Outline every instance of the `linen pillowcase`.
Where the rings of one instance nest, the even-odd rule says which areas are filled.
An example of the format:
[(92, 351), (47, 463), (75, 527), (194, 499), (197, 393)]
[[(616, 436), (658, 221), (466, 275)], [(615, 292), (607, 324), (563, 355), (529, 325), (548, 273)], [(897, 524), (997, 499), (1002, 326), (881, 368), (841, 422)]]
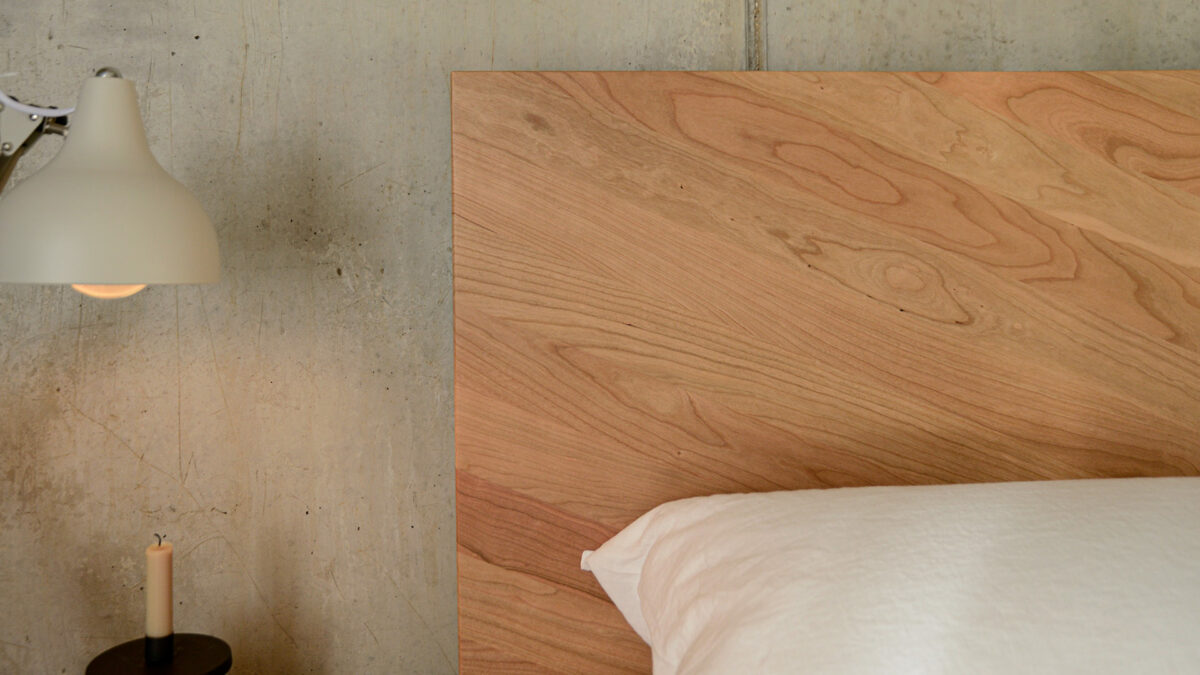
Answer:
[(592, 571), (633, 628), (651, 646), (655, 673), (946, 673), (1183, 672), (1200, 665), (1200, 478), (1156, 478), (840, 489), (708, 496), (671, 502), (653, 509), (594, 551), (583, 552), (582, 569)]

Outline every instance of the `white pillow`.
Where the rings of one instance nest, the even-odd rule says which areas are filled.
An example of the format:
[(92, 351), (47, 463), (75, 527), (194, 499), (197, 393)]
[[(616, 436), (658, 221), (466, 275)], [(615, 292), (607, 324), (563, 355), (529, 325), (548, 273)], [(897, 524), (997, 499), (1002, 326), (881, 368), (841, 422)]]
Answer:
[(582, 568), (592, 571), (631, 625), (652, 648), (655, 673), (1139, 673), (1200, 671), (1200, 478), (1155, 478), (908, 487), (880, 487), (710, 496), (667, 503), (648, 512), (595, 551), (583, 553)]

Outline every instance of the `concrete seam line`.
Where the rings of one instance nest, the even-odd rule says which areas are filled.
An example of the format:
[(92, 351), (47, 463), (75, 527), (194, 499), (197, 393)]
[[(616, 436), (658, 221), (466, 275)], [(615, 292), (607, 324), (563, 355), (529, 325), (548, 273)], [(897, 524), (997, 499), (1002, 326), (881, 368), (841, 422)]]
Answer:
[(746, 0), (745, 7), (745, 70), (766, 70), (765, 33), (765, 0)]

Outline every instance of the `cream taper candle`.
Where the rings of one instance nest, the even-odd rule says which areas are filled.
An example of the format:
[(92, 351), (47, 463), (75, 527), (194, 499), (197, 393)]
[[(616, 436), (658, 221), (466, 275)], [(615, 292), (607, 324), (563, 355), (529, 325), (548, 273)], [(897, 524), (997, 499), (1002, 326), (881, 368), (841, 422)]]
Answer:
[(164, 637), (173, 634), (172, 595), (172, 558), (173, 548), (171, 542), (162, 541), (146, 548), (146, 636), (153, 638)]

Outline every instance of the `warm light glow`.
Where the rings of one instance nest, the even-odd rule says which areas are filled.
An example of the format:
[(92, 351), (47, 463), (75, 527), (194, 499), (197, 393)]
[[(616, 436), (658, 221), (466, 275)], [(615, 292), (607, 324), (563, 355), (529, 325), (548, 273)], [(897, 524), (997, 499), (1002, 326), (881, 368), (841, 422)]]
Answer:
[(137, 293), (145, 288), (147, 284), (127, 284), (123, 285), (109, 284), (72, 284), (72, 288), (83, 294), (94, 298), (105, 299), (116, 299), (128, 297)]

